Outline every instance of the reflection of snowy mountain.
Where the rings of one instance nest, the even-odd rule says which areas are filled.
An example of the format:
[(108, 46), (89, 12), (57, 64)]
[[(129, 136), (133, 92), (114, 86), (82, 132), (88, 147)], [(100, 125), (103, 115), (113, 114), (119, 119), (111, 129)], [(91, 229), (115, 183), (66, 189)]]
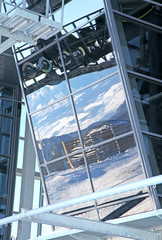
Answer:
[[(131, 130), (130, 121), (117, 121), (108, 121), (110, 122), (102, 121), (91, 125), (86, 129), (82, 130), (82, 136), (83, 142), (85, 147), (91, 146), (106, 140), (130, 131)], [(77, 132), (73, 132), (75, 133), (68, 134), (61, 136), (53, 137), (42, 140), (42, 145), (44, 154), (47, 162), (53, 159), (58, 158), (65, 155), (65, 150), (63, 146), (62, 142), (64, 142), (66, 149), (67, 153), (72, 153), (75, 151), (80, 150), (80, 143), (79, 138)], [(95, 162), (99, 160), (97, 159), (104, 160), (108, 156), (114, 155), (119, 152), (122, 152), (131, 147), (136, 146), (132, 135), (125, 138), (120, 139), (117, 141), (112, 141), (106, 145), (100, 146), (94, 149), (87, 150), (87, 157), (90, 162)], [(81, 153), (71, 157), (71, 161), (73, 161), (75, 166), (83, 165), (84, 161)], [(41, 149), (40, 151), (40, 157), (41, 155)], [(55, 168), (57, 165), (55, 163)], [(79, 162), (78, 160), (79, 157)]]
[[(86, 129), (92, 125), (92, 124), (99, 123), (102, 121), (119, 120), (129, 120), (125, 101), (125, 97), (122, 85), (119, 78), (118, 73), (116, 75), (98, 83), (95, 85), (86, 89), (86, 91), (82, 91), (74, 95), (74, 101), (79, 122), (81, 130)], [(53, 136), (62, 136), (74, 132), (74, 136), (77, 129), (76, 124), (71, 105), (69, 98), (68, 98), (53, 105), (52, 105), (45, 109), (32, 116), (33, 125), (39, 128), (39, 133), (42, 140), (46, 135), (46, 138), (50, 138)], [(53, 97), (48, 104), (55, 102)]]

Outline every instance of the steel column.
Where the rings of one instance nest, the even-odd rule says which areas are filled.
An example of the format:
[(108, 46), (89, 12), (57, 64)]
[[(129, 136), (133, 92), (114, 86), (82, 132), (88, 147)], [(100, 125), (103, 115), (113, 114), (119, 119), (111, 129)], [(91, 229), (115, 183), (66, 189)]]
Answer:
[[(20, 212), (22, 208), (28, 209), (32, 209), (33, 201), (34, 182), (35, 172), (35, 158), (36, 158), (33, 144), (29, 127), (28, 121), (26, 121), (25, 138), (25, 144), (23, 161), (22, 178), (21, 190), (20, 207)], [(24, 240), (30, 237), (30, 232), (31, 224), (28, 222), (19, 222), (18, 227), (18, 235), (17, 240), (21, 240), (24, 239)]]

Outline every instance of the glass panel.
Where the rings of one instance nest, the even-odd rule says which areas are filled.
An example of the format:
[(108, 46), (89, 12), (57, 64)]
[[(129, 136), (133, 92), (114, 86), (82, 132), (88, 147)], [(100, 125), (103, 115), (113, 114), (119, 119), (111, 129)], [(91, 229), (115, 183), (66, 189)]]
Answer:
[(98, 204), (100, 219), (103, 221), (107, 221), (109, 220), (132, 215), (143, 212), (148, 212), (152, 210), (154, 210), (152, 202), (148, 194), (148, 192), (147, 194), (143, 188), (141, 191), (137, 193), (138, 192), (133, 191), (129, 192), (129, 196), (126, 196), (122, 198), (121, 197), (120, 195), (116, 196), (119, 198), (117, 200), (113, 201), (113, 197), (110, 196), (105, 203), (101, 204)]
[[(36, 56), (32, 58), (27, 62), (24, 63), (20, 68), (21, 70), (28, 102), (29, 106), (30, 112), (33, 112), (46, 106), (51, 104), (60, 99), (68, 95), (67, 83), (66, 83), (64, 74), (60, 71), (60, 67), (58, 65), (58, 61), (60, 61), (57, 45), (55, 43), (54, 45)], [(51, 38), (47, 41), (43, 40), (39, 40), (37, 48), (39, 49), (53, 41), (53, 38)]]
[(132, 75), (130, 75), (130, 81), (133, 95), (135, 102), (138, 115), (142, 130), (153, 132), (158, 134), (162, 134), (162, 127), (161, 129), (162, 123), (162, 84), (144, 79), (139, 77), (136, 77)]
[(13, 211), (14, 211), (17, 212), (15, 211), (19, 212), (20, 197), (21, 195), (21, 188), (22, 176), (16, 176), (15, 189), (14, 196), (14, 200)]
[(24, 138), (25, 137), (25, 133), (26, 119), (26, 109), (25, 104), (21, 104), (21, 112), (20, 123), (19, 136)]
[[(152, 171), (152, 172), (154, 176), (162, 174), (162, 161), (161, 163), (162, 155), (162, 138), (160, 138), (152, 136), (147, 135), (143, 135), (146, 148), (150, 164)], [(157, 190), (157, 191), (160, 195), (160, 200), (162, 205), (162, 184), (156, 186)]]
[(13, 115), (13, 102), (4, 100), (2, 99), (0, 99), (0, 113), (2, 114), (9, 115), (9, 116)]
[(0, 199), (0, 219), (5, 217), (6, 211), (6, 200), (4, 199)]
[(144, 137), (145, 144), (148, 156), (150, 163), (152, 169), (153, 175), (157, 175), (162, 174), (162, 161), (161, 163), (162, 155), (162, 140), (161, 138), (145, 135), (143, 135)]
[(18, 168), (22, 169), (23, 167), (23, 160), (24, 146), (24, 140), (20, 139), (19, 138), (18, 148), (17, 163), (17, 168)]
[(118, 0), (111, 0), (113, 8), (129, 15), (148, 22), (158, 25), (162, 26), (161, 16), (162, 18), (162, 16), (160, 7), (156, 7), (156, 5), (153, 5), (153, 3), (144, 2), (143, 0), (132, 1)]
[[(83, 156), (82, 154), (78, 155), (74, 155), (68, 158), (66, 158), (62, 160), (56, 161), (43, 167), (42, 168), (43, 175), (44, 177), (47, 190), (50, 202), (51, 203), (62, 201), (75, 197), (90, 193), (91, 192), (91, 188), (90, 184), (86, 170), (84, 161)], [(78, 206), (74, 205), (65, 209), (59, 210), (64, 212), (76, 210), (78, 209)], [(86, 207), (91, 205), (91, 203), (90, 203), (79, 204), (79, 208), (84, 208), (85, 211)]]
[(58, 158), (66, 154), (66, 152), (69, 153), (75, 151), (76, 148), (70, 149), (69, 150), (68, 143), (68, 142), (72, 141), (77, 142), (77, 147), (80, 148), (80, 146), (78, 136), (77, 129), (71, 105), (70, 100), (68, 97), (67, 99), (59, 102), (58, 103), (51, 106), (33, 115), (32, 116), (33, 125), (35, 129), (35, 131), (37, 142), (39, 148), (39, 152), (40, 156), (42, 162), (49, 161), (53, 159)]
[(11, 137), (12, 123), (12, 119), (7, 118), (0, 116), (0, 153), (2, 154), (9, 155), (10, 153), (10, 147)]
[(9, 99), (13, 99), (14, 94), (14, 90), (12, 89), (13, 88), (7, 87), (0, 85), (0, 97), (9, 98)]
[(142, 168), (137, 151), (133, 135), (128, 135), (127, 137), (121, 138), (95, 148), (89, 149), (91, 150), (86, 151), (86, 155), (90, 166), (90, 170), (94, 185), (95, 191), (98, 191), (104, 189), (124, 183), (131, 182), (143, 178), (143, 173)]
[[(106, 77), (116, 71), (117, 71), (115, 60), (113, 55), (113, 51), (109, 34), (105, 19), (105, 15), (101, 15), (101, 16), (97, 18), (93, 21), (83, 26), (83, 27), (69, 35), (61, 41), (62, 53), (69, 80), (70, 78), (70, 83), (72, 91), (77, 91), (77, 90), (95, 82), (101, 79)], [(62, 62), (57, 63), (62, 67)]]
[(119, 78), (118, 74), (114, 75), (114, 76), (107, 79), (83, 91), (78, 94), (74, 95), (74, 101), (75, 103), (81, 130), (85, 146), (89, 146), (124, 133), (130, 131), (131, 129), (125, 101), (125, 97), (122, 85)]
[(4, 240), (4, 238), (5, 226), (3, 226), (0, 230), (0, 240)]
[(117, 24), (117, 26), (122, 47), (123, 52), (126, 64), (128, 68), (128, 69), (132, 70), (148, 75), (152, 76), (156, 78), (161, 78), (162, 76), (161, 60), (160, 54), (162, 47), (161, 43), (162, 41), (162, 36), (160, 31), (150, 28), (138, 23), (136, 23), (127, 19), (122, 17), (116, 16)]
[[(116, 140), (92, 149), (86, 151), (86, 154), (95, 191), (98, 191), (124, 184), (136, 181), (145, 178), (142, 166), (135, 143), (133, 135), (128, 135), (128, 136)], [(132, 213), (132, 214), (144, 211), (151, 210), (150, 204), (145, 206), (142, 202), (150, 203), (150, 200), (145, 202), (146, 196), (148, 198), (147, 189), (136, 190), (119, 194), (112, 196), (105, 197), (101, 199), (97, 200), (97, 205), (100, 210), (100, 216), (102, 220), (107, 221), (105, 220), (116, 218), (128, 214)], [(138, 196), (139, 200), (134, 201)], [(120, 204), (119, 207), (115, 204)]]
[(7, 192), (7, 188), (8, 172), (8, 163), (9, 159), (5, 157), (1, 156), (0, 157), (0, 184), (1, 182), (0, 187), (0, 195), (2, 196), (6, 196)]
[(40, 109), (44, 107), (53, 103), (61, 98), (62, 98), (68, 94), (67, 88), (67, 84), (66, 81), (61, 82), (57, 85), (45, 86), (38, 90), (34, 92), (27, 96), (27, 99), (29, 104), (29, 108), (31, 113)]
[[(0, 199), (0, 219), (5, 217), (6, 211), (6, 200), (4, 199)], [(0, 228), (0, 240), (4, 240), (4, 238), (5, 226), (4, 226)]]

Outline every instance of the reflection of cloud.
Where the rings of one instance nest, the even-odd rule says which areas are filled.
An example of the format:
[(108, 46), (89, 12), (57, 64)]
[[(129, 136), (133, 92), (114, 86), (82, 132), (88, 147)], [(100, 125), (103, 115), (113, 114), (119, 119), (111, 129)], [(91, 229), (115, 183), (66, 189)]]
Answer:
[(41, 122), (47, 120), (48, 116), (46, 115), (40, 119), (37, 123), (37, 125), (41, 124)]
[[(90, 87), (89, 91), (78, 94), (74, 99), (79, 120), (81, 125), (81, 129), (85, 129), (91, 125), (91, 124), (99, 122), (99, 121), (112, 119), (113, 116), (115, 120), (115, 116), (116, 112), (120, 110), (125, 112), (127, 110), (124, 108), (120, 108), (123, 103), (124, 103), (125, 99), (124, 92), (121, 83), (117, 83), (111, 86), (107, 81), (107, 86), (102, 84), (103, 85), (97, 84), (95, 87), (94, 93)], [(71, 133), (76, 131), (76, 125), (73, 114), (72, 110), (69, 104), (69, 100), (68, 98), (63, 101), (61, 101), (39, 112), (32, 117), (34, 117), (33, 122), (36, 127), (38, 124), (40, 134), (42, 139), (45, 138), (49, 138), (53, 136), (58, 136)], [(49, 103), (53, 103), (54, 99), (51, 99)], [(123, 114), (123, 112), (120, 113)]]
[(80, 120), (84, 118), (89, 114), (87, 113), (79, 113), (78, 116), (78, 120)]
[[(52, 113), (58, 109), (61, 109), (59, 108), (67, 106), (68, 102), (68, 99), (66, 99), (64, 100), (59, 102), (53, 105), (48, 107), (43, 110), (38, 112), (39, 113), (34, 114), (33, 117), (36, 121), (37, 118), (40, 124), (41, 124), (42, 121), (43, 123), (43, 116), (47, 115), (48, 114)], [(54, 101), (52, 98), (49, 103), (50, 104), (52, 104)], [(40, 104), (38, 105), (39, 109), (38, 107), (39, 110), (41, 107), (44, 107)]]
[(80, 98), (86, 93), (83, 92), (81, 93), (76, 95), (75, 98), (75, 103), (79, 102), (77, 101), (80, 100)]
[(42, 104), (38, 104), (36, 110), (38, 110), (42, 108), (43, 107)]
[(47, 87), (42, 88), (40, 90), (40, 94), (44, 97), (48, 96), (49, 92), (49, 87), (47, 90)]
[(68, 116), (70, 117), (65, 117), (60, 119), (57, 121), (50, 124), (50, 125), (47, 123), (41, 127), (39, 128), (40, 136), (41, 139), (45, 138), (49, 138), (55, 135), (56, 136), (62, 135), (64, 134), (68, 134), (76, 131), (76, 125), (74, 120), (74, 116)]
[(84, 129), (96, 122), (101, 121), (107, 114), (107, 120), (114, 116), (118, 108), (123, 104), (125, 100), (124, 91), (123, 91), (121, 83), (118, 83), (114, 85), (106, 92), (104, 92), (98, 95), (97, 99), (95, 99), (95, 102), (91, 100), (89, 104), (84, 108), (84, 110), (89, 118), (88, 118), (81, 122), (81, 128)]
[(31, 94), (31, 98), (32, 100), (36, 100), (37, 98), (41, 97), (41, 95), (40, 91), (36, 92), (35, 92)]
[(55, 101), (53, 98), (49, 100), (51, 101), (48, 102), (48, 105), (53, 104)]
[(28, 102), (30, 107), (30, 111), (33, 112), (39, 109), (40, 109), (40, 104), (44, 107), (55, 102), (56, 101), (64, 97), (65, 96), (65, 92), (60, 89), (60, 86), (58, 90), (58, 86), (46, 86), (34, 92), (27, 97), (28, 98)]
[(55, 98), (58, 99), (60, 99), (64, 97), (66, 95), (61, 91), (58, 92), (60, 93), (55, 94)]
[(93, 108), (103, 104), (103, 102), (104, 101), (101, 100), (97, 101), (86, 106), (84, 109), (86, 111), (93, 109)]
[(111, 87), (109, 91), (105, 93), (103, 97), (103, 101), (105, 106), (104, 112), (106, 113), (110, 112), (114, 112), (124, 103), (125, 99), (124, 92), (122, 88), (121, 83), (119, 83)]

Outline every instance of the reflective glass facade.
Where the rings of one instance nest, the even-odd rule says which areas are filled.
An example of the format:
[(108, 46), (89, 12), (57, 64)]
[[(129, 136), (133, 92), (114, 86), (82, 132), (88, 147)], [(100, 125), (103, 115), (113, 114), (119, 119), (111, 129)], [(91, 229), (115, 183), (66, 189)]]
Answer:
[[(112, 1), (113, 10), (109, 1), (86, 1), (89, 6), (85, 8), (85, 1), (80, 1), (80, 6), (73, 0), (65, 5), (65, 27), (57, 36), (52, 37), (46, 41), (40, 38), (36, 47), (21, 48), (21, 53), (17, 51), (19, 69), (25, 95), (28, 112), (33, 130), (36, 150), (38, 155), (48, 202), (53, 203), (123, 184), (146, 178), (152, 174), (157, 175), (160, 168), (160, 151), (158, 147), (154, 148), (155, 137), (158, 139), (158, 146), (160, 146), (161, 128), (161, 109), (160, 100), (161, 83), (159, 79), (161, 75), (160, 64), (162, 59), (157, 56), (161, 48), (161, 34), (158, 8), (149, 4), (142, 1), (132, 1), (132, 4), (124, 1)], [(142, 189), (140, 190), (114, 196), (63, 209), (57, 212), (87, 218), (96, 219), (104, 221), (115, 218), (152, 210), (158, 206), (157, 189)], [(147, 159), (143, 157), (137, 135), (139, 134), (134, 126), (139, 118), (144, 144), (145, 144)], [(124, 78), (129, 78), (129, 84), (131, 88), (128, 95), (122, 73), (122, 68), (126, 70)], [(133, 115), (130, 100), (130, 95), (134, 100), (137, 116)], [(151, 153), (155, 155), (155, 160), (149, 162)], [(112, 25), (107, 18), (107, 14), (111, 15)], [(114, 38), (112, 32), (117, 29), (116, 38)], [(118, 53), (122, 53), (123, 58), (120, 59)], [(151, 169), (151, 174), (147, 172), (147, 167)], [(157, 163), (156, 170), (153, 161)], [(120, 44), (116, 41), (118, 37)], [(140, 11), (135, 10), (139, 7)]]
[[(112, 10), (115, 20), (114, 24), (117, 28), (120, 45), (118, 49), (122, 50), (121, 54), (124, 59), (126, 73), (126, 77), (129, 81), (128, 86), (130, 83), (131, 91), (130, 95), (133, 97), (138, 120), (142, 134), (141, 144), (144, 140), (144, 144), (146, 151), (145, 162), (148, 162), (151, 168), (150, 176), (153, 176), (161, 174), (162, 144), (161, 140), (162, 136), (161, 128), (162, 122), (161, 106), (162, 74), (161, 66), (162, 62), (161, 52), (162, 40), (162, 21), (161, 14), (162, 14), (160, 1), (133, 1), (128, 2), (124, 1), (111, 1), (112, 5)], [(161, 186), (158, 186), (157, 190), (159, 199), (161, 203)]]
[[(161, 55), (162, 45), (162, 6), (160, 1), (140, 0), (131, 1), (125, 0), (81, 0), (65, 0), (64, 19), (64, 27), (58, 34), (46, 40), (39, 39), (36, 45), (20, 44), (15, 49), (16, 68), (11, 54), (11, 49), (0, 56), (0, 212), (0, 219), (12, 214), (17, 152), (19, 160), (18, 164), (16, 194), (15, 202), (19, 197), (22, 177), (23, 156), (28, 157), (28, 153), (23, 153), (27, 147), (24, 143), (25, 113), (22, 114), (22, 119), (19, 138), (18, 140), (19, 118), (22, 104), (20, 97), (18, 82), (14, 75), (18, 73), (30, 125), (34, 146), (39, 162), (44, 190), (48, 203), (55, 203), (105, 189), (162, 174), (162, 129), (162, 93), (162, 59)], [(104, 221), (161, 208), (162, 200), (162, 185), (149, 187), (76, 205), (59, 210), (57, 213)], [(36, 1), (32, 7), (32, 1), (27, 0), (28, 10), (45, 14), (45, 6), (42, 1)], [(51, 0), (55, 20), (59, 21), (61, 1)], [(0, 228), (0, 240), (10, 239), (10, 226)], [(35, 174), (34, 198), (41, 194), (40, 183)], [(1, 7), (5, 11), (10, 11), (10, 4), (5, 10), (5, 3)], [(33, 200), (33, 206), (41, 206)], [(17, 204), (15, 214), (19, 211)], [(37, 235), (41, 233), (40, 228)]]
[[(14, 183), (15, 175), (15, 169), (17, 150), (16, 140), (17, 138), (17, 128), (19, 121), (19, 103), (14, 101), (17, 99), (17, 89), (9, 86), (5, 86), (0, 82), (0, 218), (3, 218), (8, 215), (11, 215), (12, 211), (13, 203)], [(8, 239), (10, 232), (10, 226), (6, 227), (0, 228), (0, 240)]]

